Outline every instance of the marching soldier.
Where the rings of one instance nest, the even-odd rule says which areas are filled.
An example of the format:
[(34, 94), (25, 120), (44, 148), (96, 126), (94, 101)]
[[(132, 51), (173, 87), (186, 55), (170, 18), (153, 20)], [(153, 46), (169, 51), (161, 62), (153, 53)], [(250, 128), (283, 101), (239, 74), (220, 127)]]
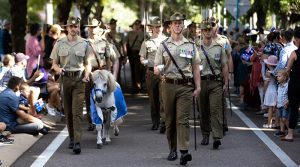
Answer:
[[(219, 20), (214, 18), (215, 17), (211, 17), (208, 19), (210, 23), (211, 22), (213, 34), (213, 39), (215, 42), (220, 44), (225, 50), (227, 56), (228, 62), (228, 68), (229, 72), (228, 79), (229, 81), (231, 78), (231, 74), (233, 74), (233, 62), (231, 54), (232, 50), (232, 48), (228, 39), (226, 36), (219, 34), (218, 33), (219, 26), (218, 25)], [(227, 118), (226, 114), (227, 112), (227, 105), (224, 94), (223, 97), (223, 108), (225, 113), (224, 114), (224, 132), (227, 131), (228, 131)]]
[(141, 22), (140, 20), (137, 20), (131, 25), (132, 29), (125, 38), (124, 45), (124, 52), (126, 56), (128, 56), (129, 61), (130, 65), (132, 81), (132, 88), (133, 93), (138, 93), (141, 89), (141, 80), (142, 66), (140, 60), (139, 52), (141, 47), (141, 45), (144, 39), (144, 33), (146, 33), (147, 32), (143, 32)]
[(166, 119), (166, 128), (167, 136), (170, 152), (167, 159), (171, 161), (177, 160), (177, 138), (178, 140), (178, 146), (181, 153), (180, 164), (184, 166), (187, 162), (192, 160), (192, 155), (188, 152), (189, 142), (189, 135), (190, 131), (189, 126), (189, 118), (192, 105), (193, 96), (198, 96), (200, 92), (200, 68), (199, 70), (200, 59), (195, 44), (183, 37), (182, 33), (185, 17), (180, 13), (175, 13), (170, 18), (170, 22), (171, 36), (161, 43), (158, 49), (154, 62), (155, 66), (154, 70), (157, 75), (161, 73), (163, 74), (162, 81), (162, 96)]
[[(112, 62), (114, 76), (116, 77), (117, 76), (118, 68), (119, 67), (118, 62), (118, 54), (115, 53), (119, 51), (115, 52), (110, 43), (101, 37), (104, 31), (101, 27), (100, 29), (101, 22), (100, 22), (96, 19), (92, 19), (92, 21), (86, 25), (84, 26), (88, 27), (88, 39), (89, 45), (90, 45), (95, 56), (91, 59), (92, 72), (93, 71), (99, 69), (105, 69), (109, 71), (111, 71), (111, 64)], [(86, 99), (87, 118), (89, 125), (88, 131), (92, 131), (94, 130), (94, 126), (92, 123), (90, 115), (90, 94), (92, 87), (91, 83), (87, 82), (86, 85), (86, 95), (85, 93)]]
[(64, 108), (70, 140), (69, 148), (72, 149), (75, 154), (80, 154), (81, 150), (80, 144), (82, 132), (83, 107), (85, 96), (85, 86), (84, 82), (87, 82), (89, 79), (89, 74), (91, 70), (90, 59), (93, 56), (91, 48), (89, 46), (87, 41), (79, 36), (78, 37), (79, 30), (79, 26), (80, 18), (70, 17), (67, 22), (66, 28), (67, 26), (68, 35), (58, 40), (54, 46), (50, 58), (53, 59), (53, 67), (55, 71), (61, 75), (61, 84), (63, 88), (62, 91), (63, 102)]
[(150, 39), (146, 40), (142, 43), (141, 49), (139, 55), (141, 55), (140, 60), (143, 65), (147, 67), (146, 78), (147, 89), (148, 91), (150, 103), (151, 112), (152, 126), (151, 130), (156, 130), (159, 128), (160, 120), (160, 116), (161, 118), (161, 126), (160, 133), (165, 133), (164, 114), (162, 110), (160, 115), (160, 101), (161, 101), (159, 85), (160, 81), (160, 77), (156, 75), (154, 75), (154, 61), (155, 57), (158, 47), (162, 41), (166, 39), (166, 37), (162, 35), (161, 26), (161, 22), (160, 18), (156, 17), (154, 19), (150, 20), (150, 24), (146, 25), (149, 26), (152, 32), (152, 35)]
[(201, 144), (204, 145), (208, 145), (210, 132), (212, 129), (213, 143), (213, 148), (218, 149), (221, 144), (220, 140), (223, 136), (223, 123), (222, 98), (223, 91), (227, 89), (228, 81), (228, 61), (224, 47), (220, 44), (213, 40), (213, 36), (212, 27), (210, 21), (204, 20), (201, 24), (201, 28), (202, 40), (197, 43), (197, 47), (199, 51), (201, 62), (200, 66), (201, 74), (202, 87), (200, 95), (198, 99), (198, 105), (200, 105), (200, 119), (201, 129), (203, 137)]
[(111, 19), (109, 23), (109, 33), (108, 31), (105, 35), (106, 40), (112, 44), (116, 47), (119, 54), (120, 54), (119, 59), (118, 74), (116, 78), (119, 84), (120, 82), (121, 84), (120, 72), (122, 64), (125, 64), (126, 62), (124, 55), (123, 43), (124, 39), (123, 39), (124, 37), (122, 33), (118, 33), (116, 29), (117, 25), (117, 20), (113, 19)]

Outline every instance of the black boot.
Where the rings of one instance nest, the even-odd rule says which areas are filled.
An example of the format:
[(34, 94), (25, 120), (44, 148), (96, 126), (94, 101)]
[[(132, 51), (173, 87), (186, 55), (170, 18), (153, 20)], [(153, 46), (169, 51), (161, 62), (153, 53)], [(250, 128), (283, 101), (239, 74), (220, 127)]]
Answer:
[(188, 161), (191, 161), (192, 159), (192, 157), (190, 153), (188, 153), (188, 150), (180, 150), (181, 154), (180, 161), (180, 165), (186, 165)]
[(71, 149), (73, 149), (74, 145), (74, 141), (75, 140), (71, 139), (70, 140), (68, 148)]
[(203, 136), (203, 138), (201, 142), (201, 145), (208, 145), (209, 143), (209, 136)]
[(81, 148), (80, 143), (76, 143), (75, 145), (74, 143), (73, 152), (76, 154), (80, 154), (81, 152)]
[(160, 131), (158, 131), (162, 134), (164, 134), (166, 130), (166, 128), (165, 123), (161, 123), (160, 126)]
[(175, 150), (171, 150), (168, 156), (167, 160), (170, 161), (175, 161), (177, 158), (177, 151)]
[(214, 139), (213, 145), (213, 149), (218, 149), (221, 144), (221, 141), (218, 139)]

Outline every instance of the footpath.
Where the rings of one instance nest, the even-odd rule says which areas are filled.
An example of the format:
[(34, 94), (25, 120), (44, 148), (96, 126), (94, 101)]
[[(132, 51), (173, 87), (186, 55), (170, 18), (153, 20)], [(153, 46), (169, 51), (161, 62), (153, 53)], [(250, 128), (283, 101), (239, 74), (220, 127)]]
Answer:
[[(41, 138), (44, 137), (41, 133), (37, 136), (35, 136), (27, 134), (11, 134), (9, 138), (13, 138), (15, 143), (11, 144), (6, 144), (0, 143), (0, 159), (2, 163), (3, 164), (0, 164), (1, 167), (8, 167), (12, 164), (25, 152)], [(56, 124), (61, 123), (62, 121), (61, 117), (57, 116), (43, 116), (42, 121), (46, 124), (51, 127), (50, 134), (52, 130), (56, 129), (55, 128)], [(48, 135), (44, 136), (47, 137), (47, 136)]]

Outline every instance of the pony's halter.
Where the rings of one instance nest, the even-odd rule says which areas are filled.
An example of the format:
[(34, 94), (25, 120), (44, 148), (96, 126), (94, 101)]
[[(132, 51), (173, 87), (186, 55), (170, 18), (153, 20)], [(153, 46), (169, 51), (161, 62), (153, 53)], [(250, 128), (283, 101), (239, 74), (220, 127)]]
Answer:
[(100, 92), (104, 95), (107, 93), (105, 90), (101, 89), (94, 89), (94, 93), (97, 94), (95, 93)]

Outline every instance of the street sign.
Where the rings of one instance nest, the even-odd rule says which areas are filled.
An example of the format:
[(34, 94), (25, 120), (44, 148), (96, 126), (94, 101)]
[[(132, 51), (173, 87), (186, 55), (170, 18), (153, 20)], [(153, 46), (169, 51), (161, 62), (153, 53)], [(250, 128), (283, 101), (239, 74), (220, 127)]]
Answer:
[[(245, 15), (250, 8), (251, 8), (251, 4), (250, 4), (249, 0), (226, 0), (225, 5), (226, 8), (231, 15), (236, 19), (238, 19), (238, 17)], [(238, 9), (238, 14), (237, 12)], [(238, 2), (238, 6), (237, 4)]]

